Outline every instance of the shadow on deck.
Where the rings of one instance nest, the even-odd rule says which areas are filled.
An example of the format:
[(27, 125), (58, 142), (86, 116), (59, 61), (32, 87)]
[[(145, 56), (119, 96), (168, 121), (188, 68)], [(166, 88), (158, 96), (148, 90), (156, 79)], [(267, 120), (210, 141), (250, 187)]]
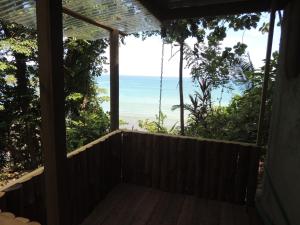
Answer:
[[(255, 212), (255, 199), (259, 152), (259, 148), (251, 144), (228, 142), (221, 141), (127, 131), (115, 131), (69, 154), (67, 162), (68, 174), (66, 184), (68, 189), (67, 204), (68, 208), (66, 217), (69, 221), (67, 225), (79, 225), (86, 219), (92, 222), (86, 224), (142, 224), (193, 224), (220, 225), (259, 224)], [(0, 190), (0, 210), (12, 212), (16, 215), (38, 221), (42, 224), (46, 224), (45, 193), (43, 168), (40, 168), (1, 189)]]

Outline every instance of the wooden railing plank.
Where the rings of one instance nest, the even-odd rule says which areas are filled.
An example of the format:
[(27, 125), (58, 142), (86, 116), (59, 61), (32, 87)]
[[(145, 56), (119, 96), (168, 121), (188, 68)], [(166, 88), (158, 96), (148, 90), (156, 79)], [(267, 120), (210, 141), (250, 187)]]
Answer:
[(247, 205), (251, 205), (250, 206), (254, 205), (256, 192), (257, 184), (258, 169), (259, 163), (259, 156), (261, 148), (255, 149), (252, 148), (250, 152), (250, 163), (248, 168), (249, 172), (247, 184), (247, 195), (246, 197), (247, 201)]
[[(258, 148), (251, 144), (243, 144), (235, 142), (226, 142), (204, 139), (173, 136), (162, 134), (148, 134), (153, 142), (151, 145), (151, 152), (148, 151), (146, 134), (141, 132), (124, 131), (124, 142), (127, 150), (123, 152), (125, 161), (139, 161), (137, 162), (124, 162), (130, 165), (136, 165), (130, 167), (130, 174), (139, 174), (138, 183), (136, 179), (124, 174), (124, 181), (129, 181), (135, 184), (149, 185), (150, 182), (153, 188), (158, 188), (165, 191), (192, 194), (205, 198), (233, 202), (241, 204), (245, 204), (245, 202), (254, 201), (257, 175), (257, 166), (258, 160), (257, 156)], [(142, 156), (146, 158), (135, 158), (140, 151), (141, 145), (145, 147)], [(140, 177), (140, 163), (144, 163), (143, 167), (147, 173), (141, 174), (145, 177)], [(149, 171), (150, 160), (149, 156), (152, 160), (152, 170)], [(128, 145), (130, 139), (138, 143)], [(131, 154), (126, 156), (127, 152)]]
[(160, 147), (159, 151), (160, 159), (161, 159), (160, 164), (161, 164), (160, 169), (160, 189), (164, 191), (168, 191), (168, 187), (169, 179), (168, 173), (169, 155), (168, 149), (169, 145), (169, 142), (168, 144), (169, 139), (168, 137), (164, 137), (159, 140), (159, 147)]
[[(243, 204), (254, 205), (256, 187), (259, 149), (253, 145), (194, 138), (162, 135), (128, 131), (116, 131), (68, 154), (68, 175), (66, 183), (70, 192), (69, 207), (70, 224), (79, 224), (97, 203), (104, 198), (115, 185), (121, 182), (125, 182), (157, 188), (165, 191), (192, 194), (203, 198), (221, 200)], [(45, 198), (43, 168), (39, 169), (28, 174), (4, 189), (0, 190), (0, 209), (12, 211), (18, 215), (45, 223)]]
[(155, 188), (159, 188), (160, 184), (160, 170), (161, 162), (160, 164), (161, 159), (160, 154), (160, 150), (159, 141), (158, 143), (159, 138), (157, 136), (153, 136), (153, 153), (152, 170), (152, 187)]
[(194, 189), (195, 171), (195, 163), (196, 141), (193, 140), (185, 142), (185, 146), (184, 150), (186, 153), (187, 166), (186, 170), (187, 172), (185, 186), (185, 193), (190, 194), (194, 194)]
[(239, 147), (238, 152), (238, 157), (237, 168), (235, 184), (235, 190), (234, 194), (235, 194), (234, 198), (234, 202), (242, 204), (245, 202), (246, 193), (247, 185), (248, 168), (247, 165), (249, 165), (249, 155), (250, 151), (247, 151), (250, 149), (247, 149)]
[[(115, 131), (99, 139), (68, 154), (67, 166), (68, 174), (65, 183), (68, 188), (70, 196), (68, 200), (68, 216), (70, 224), (79, 224), (90, 212), (94, 205), (108, 193), (116, 184), (120, 182), (121, 160), (121, 143), (118, 145), (114, 145), (114, 141), (121, 141), (122, 131)], [(46, 219), (44, 180), (43, 168), (42, 167), (1, 188), (0, 194), (0, 209), (11, 211), (17, 215), (36, 220), (44, 224)]]
[(145, 186), (150, 187), (151, 187), (152, 183), (152, 175), (151, 177), (152, 172), (153, 156), (153, 145), (154, 141), (153, 140), (153, 136), (148, 134), (147, 133), (144, 137), (145, 151)]
[(177, 155), (173, 153), (175, 152), (176, 154), (177, 144), (178, 143), (174, 142), (170, 137), (168, 140), (169, 145), (168, 152), (169, 159), (168, 168), (169, 179), (168, 190), (173, 193), (177, 192), (176, 191), (177, 177), (177, 165), (178, 167)]
[(176, 191), (179, 193), (184, 193), (185, 184), (186, 178), (187, 162), (186, 158), (187, 156), (185, 150), (185, 139), (178, 139), (177, 142), (177, 147), (176, 151), (177, 161), (178, 162), (177, 167), (177, 186)]

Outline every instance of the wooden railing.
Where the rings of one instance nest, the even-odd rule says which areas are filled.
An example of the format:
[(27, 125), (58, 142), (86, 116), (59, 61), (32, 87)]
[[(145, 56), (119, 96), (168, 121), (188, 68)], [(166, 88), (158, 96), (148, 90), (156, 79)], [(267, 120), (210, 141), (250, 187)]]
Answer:
[(16, 217), (13, 213), (7, 212), (0, 212), (0, 224), (3, 225), (41, 225), (40, 223), (31, 221), (29, 219), (22, 217)]
[(241, 204), (253, 205), (255, 197), (257, 177), (259, 149), (255, 145), (240, 143), (229, 142), (174, 136), (125, 131), (123, 134), (123, 178), (124, 182), (132, 183), (160, 189), (164, 191), (191, 194), (205, 198), (231, 202)]
[[(68, 155), (68, 176), (66, 180), (66, 184), (68, 188), (68, 202), (69, 224), (75, 225), (80, 223), (91, 211), (98, 202), (117, 184), (121, 182), (120, 178), (121, 164), (120, 157), (121, 153), (121, 141), (122, 135), (121, 131), (116, 131), (105, 136), (69, 154)], [(0, 189), (0, 209), (3, 211), (8, 211), (12, 212), (16, 215), (28, 218), (38, 221), (42, 224), (46, 224), (45, 194), (43, 168), (39, 168), (16, 181)]]
[[(66, 182), (69, 191), (68, 202), (69, 224), (75, 225), (80, 223), (106, 195), (110, 191), (119, 183), (124, 182), (147, 186), (171, 192), (192, 194), (200, 197), (250, 205), (254, 204), (256, 186), (259, 149), (253, 145), (247, 144), (165, 135), (126, 131), (115, 131), (73, 152), (68, 155), (68, 175)], [(39, 168), (16, 181), (0, 189), (0, 210), (9, 211), (17, 215), (35, 220), (45, 225), (45, 200), (43, 168)]]

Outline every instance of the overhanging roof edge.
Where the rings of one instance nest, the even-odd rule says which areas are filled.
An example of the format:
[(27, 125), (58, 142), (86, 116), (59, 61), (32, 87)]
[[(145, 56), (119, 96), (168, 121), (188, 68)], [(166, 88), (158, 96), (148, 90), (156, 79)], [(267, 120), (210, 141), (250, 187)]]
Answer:
[[(166, 7), (166, 4), (160, 3), (166, 1), (159, 1), (159, 3), (152, 0), (137, 0), (155, 16), (161, 21), (177, 19), (192, 18), (211, 16), (233, 15), (236, 14), (250, 13), (270, 11), (271, 9), (272, 0), (249, 1), (242, 0), (237, 2), (212, 4), (201, 6), (180, 7), (173, 9)], [(284, 9), (285, 5), (290, 1), (288, 0), (274, 0), (272, 1), (277, 1), (277, 5), (276, 9), (279, 10)]]

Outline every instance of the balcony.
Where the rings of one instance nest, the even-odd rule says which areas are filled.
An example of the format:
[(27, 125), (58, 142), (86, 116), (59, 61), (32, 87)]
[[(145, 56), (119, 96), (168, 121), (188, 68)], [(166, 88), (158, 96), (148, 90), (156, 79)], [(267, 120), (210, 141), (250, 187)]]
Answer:
[[(67, 155), (68, 179), (64, 182), (68, 190), (67, 202), (66, 202), (69, 224), (97, 225), (102, 224), (187, 224), (261, 224), (255, 209), (255, 198), (259, 152), (259, 148), (250, 144), (227, 142), (212, 140), (128, 131), (115, 131)], [(6, 211), (12, 212), (16, 215), (36, 220), (42, 224), (46, 224), (46, 215), (44, 177), (43, 168), (39, 168), (16, 181), (2, 188), (0, 196), (0, 208)]]

